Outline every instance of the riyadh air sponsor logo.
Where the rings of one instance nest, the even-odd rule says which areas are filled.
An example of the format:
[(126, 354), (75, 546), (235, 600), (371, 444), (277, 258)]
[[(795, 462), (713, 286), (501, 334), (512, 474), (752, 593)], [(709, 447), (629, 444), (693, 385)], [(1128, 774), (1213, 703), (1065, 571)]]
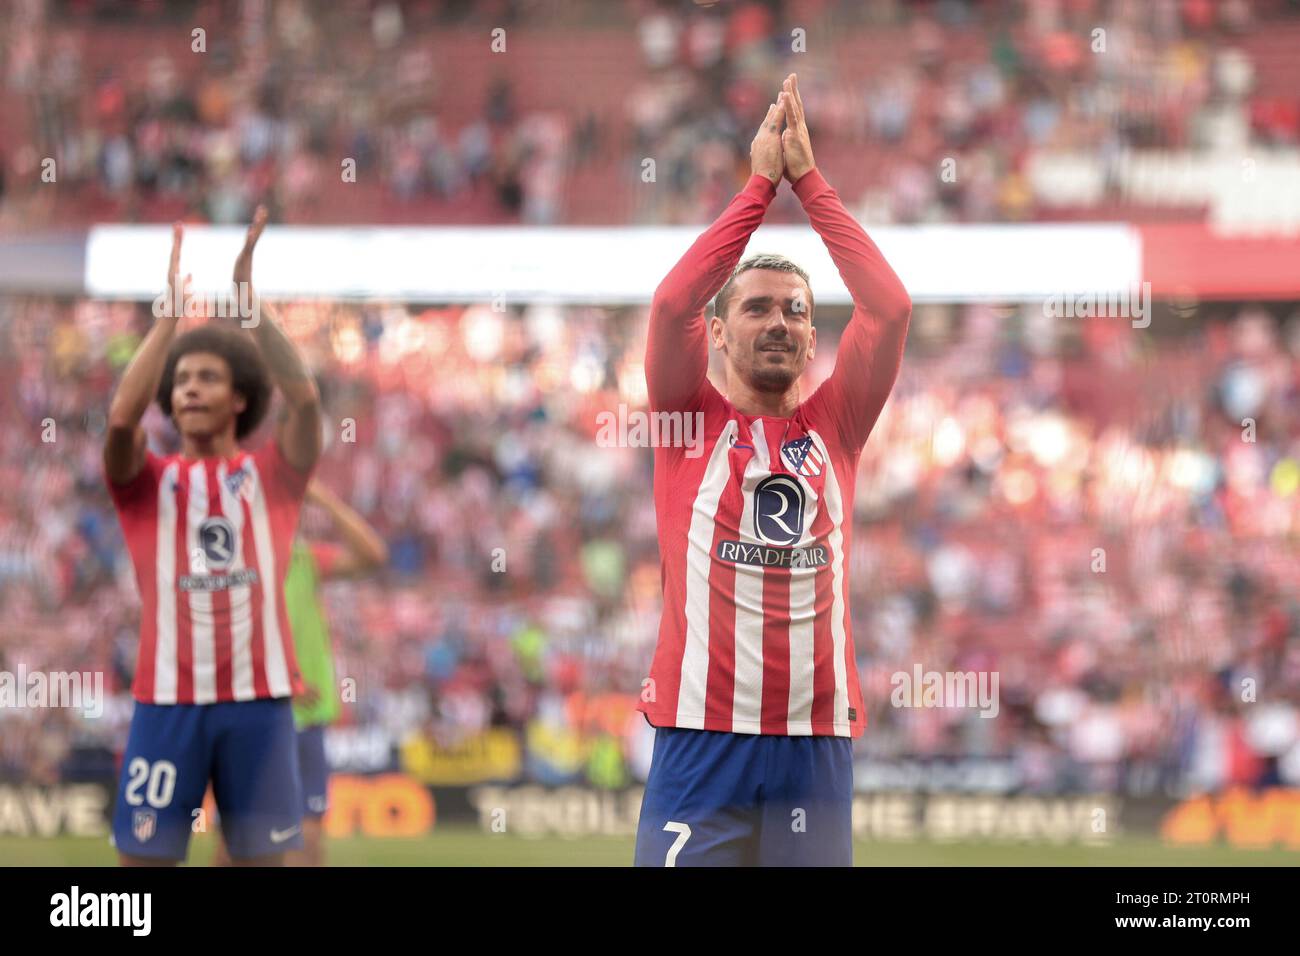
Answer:
[(724, 540), (719, 542), (715, 552), (717, 559), (730, 563), (764, 567), (774, 567), (794, 569), (825, 566), (830, 563), (829, 549), (821, 544), (803, 548), (778, 547)]
[(804, 514), (804, 497), (802, 488), (795, 479), (787, 475), (773, 475), (760, 482), (754, 490), (754, 532), (756, 537), (765, 543), (778, 546), (793, 546), (802, 537)]
[(196, 574), (182, 575), (178, 581), (178, 586), (181, 590), (203, 592), (224, 590), (241, 585), (247, 584), (252, 585), (258, 583), (260, 579), (256, 569), (242, 569), (228, 574), (216, 575)]
[(205, 556), (207, 568), (213, 570), (225, 570), (233, 564), (235, 557), (236, 532), (232, 523), (224, 516), (212, 516), (205, 519), (200, 525), (198, 535)]

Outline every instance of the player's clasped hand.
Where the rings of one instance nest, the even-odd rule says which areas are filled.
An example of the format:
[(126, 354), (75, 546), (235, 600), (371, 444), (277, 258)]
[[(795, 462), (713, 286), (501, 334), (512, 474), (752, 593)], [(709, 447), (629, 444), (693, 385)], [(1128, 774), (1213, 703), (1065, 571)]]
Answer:
[(752, 173), (764, 176), (777, 185), (783, 176), (793, 184), (815, 166), (802, 100), (798, 90), (796, 74), (791, 73), (784, 81), (776, 103), (770, 104), (768, 112), (751, 145)]
[(255, 212), (253, 221), (247, 232), (245, 243), (235, 262), (233, 277), (234, 282), (237, 288), (242, 284), (251, 284), (253, 252), (268, 220), (268, 213), (265, 205), (259, 205)]
[(752, 173), (766, 177), (775, 185), (779, 183), (783, 173), (784, 163), (782, 152), (782, 127), (785, 121), (784, 107), (774, 103), (770, 105), (766, 116), (751, 144), (751, 163)]
[(797, 85), (797, 74), (791, 73), (783, 83), (783, 89), (778, 99), (778, 106), (783, 108), (787, 126), (781, 136), (785, 177), (793, 184), (815, 166), (802, 100)]
[[(192, 275), (188, 274), (182, 279), (179, 272), (181, 251), (184, 229), (182, 222), (175, 221), (172, 228), (172, 243), (167, 280), (167, 299), (163, 306), (162, 315), (179, 319), (186, 315), (186, 306), (192, 296)], [(178, 284), (181, 288), (178, 294)]]

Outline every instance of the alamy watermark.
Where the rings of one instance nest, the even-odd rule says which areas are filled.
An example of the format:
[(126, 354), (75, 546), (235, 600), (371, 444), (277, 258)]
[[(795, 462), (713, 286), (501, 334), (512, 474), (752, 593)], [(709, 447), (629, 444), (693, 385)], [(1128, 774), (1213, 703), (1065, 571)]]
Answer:
[(28, 671), (21, 664), (16, 672), (0, 671), (0, 709), (42, 709), (57, 708), (80, 709), (87, 718), (100, 718), (104, 709), (104, 676), (102, 671), (88, 672), (62, 672)]
[(1059, 292), (1043, 300), (1043, 315), (1048, 318), (1126, 318), (1132, 320), (1132, 327), (1145, 329), (1151, 324), (1151, 282), (1144, 282), (1139, 286), (1131, 284), (1127, 289), (1115, 289), (1093, 292)]
[(72, 885), (69, 892), (53, 894), (50, 899), (50, 925), (54, 927), (119, 927), (131, 929), (134, 936), (148, 936), (151, 931), (151, 915), (152, 895), (148, 892), (87, 892), (83, 893), (78, 885)]
[(239, 318), (243, 328), (255, 328), (260, 322), (260, 299), (253, 294), (251, 283), (238, 282), (235, 289), (227, 292), (198, 294), (188, 292), (182, 289), (180, 283), (175, 283), (171, 291), (162, 291), (152, 302), (152, 312), (155, 318), (171, 317), (206, 318)]
[(979, 708), (981, 718), (995, 718), (999, 712), (999, 672), (980, 672), (936, 671), (924, 672), (920, 663), (914, 665), (913, 672), (897, 671), (891, 676), (891, 705), (897, 708)]
[(596, 442), (599, 447), (681, 447), (686, 449), (685, 458), (698, 458), (704, 453), (704, 412), (651, 412), (629, 409), (625, 403), (620, 403), (617, 412), (603, 411), (596, 416), (597, 428)]

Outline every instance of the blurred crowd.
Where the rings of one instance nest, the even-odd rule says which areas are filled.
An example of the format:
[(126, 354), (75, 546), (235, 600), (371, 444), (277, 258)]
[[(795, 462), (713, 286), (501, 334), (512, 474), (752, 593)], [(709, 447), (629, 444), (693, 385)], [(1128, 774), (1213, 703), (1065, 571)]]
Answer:
[[(26, 229), (101, 221), (246, 221), (259, 200), (282, 222), (671, 223), (708, 221), (744, 181), (753, 131), (787, 72), (799, 71), (819, 163), (847, 201), (876, 222), (1021, 220), (1063, 215), (1028, 170), (1036, 152), (1083, 153), (1106, 185), (1100, 199), (1071, 215), (1105, 219), (1127, 200), (1116, 181), (1116, 162), (1130, 150), (1235, 151), (1254, 156), (1300, 143), (1300, 66), (1278, 66), (1265, 44), (1286, 32), (1300, 42), (1300, 12), (1285, 0), (1107, 0), (904, 3), (897, 0), (742, 0), (715, 3), (639, 0), (610, 5), (589, 0), (458, 2), (200, 0), (175, 6), (140, 0), (18, 0), (0, 12), (0, 190), (0, 228)], [(1193, 199), (1161, 216), (1200, 218), (1205, 210)], [(793, 220), (797, 205), (785, 196), (771, 216)], [(1258, 58), (1269, 62), (1270, 84), (1257, 84)]]
[[(1177, 792), (1300, 779), (1300, 308), (1212, 307), (1187, 315), (1159, 306), (1151, 329), (1135, 331), (1125, 319), (1044, 320), (1040, 308), (917, 306), (903, 375), (866, 448), (858, 479), (850, 598), (869, 726), (857, 752), (870, 758), (984, 756), (1013, 760), (1027, 788)], [(286, 303), (281, 318), (317, 370), (329, 425), (319, 477), (363, 513), (388, 540), (392, 560), (380, 575), (323, 586), (341, 677), (356, 681), (343, 723), (452, 750), (496, 727), (537, 743), (604, 744), (601, 780), (614, 785), (642, 764), (646, 725), (633, 709), (657, 636), (660, 588), (649, 449), (605, 447), (596, 440), (599, 413), (643, 407), (645, 310), (536, 306), (508, 314), (477, 307), (427, 309), (385, 304)], [(134, 577), (100, 473), (100, 443), (112, 384), (148, 325), (145, 310), (127, 303), (0, 298), (0, 670), (103, 670), (112, 698), (98, 721), (66, 711), (0, 711), (0, 775), (57, 780), (74, 753), (122, 746), (139, 613)], [(891, 707), (892, 676), (922, 670), (998, 673), (1001, 710), (994, 720), (970, 710)], [(145, 421), (154, 449), (173, 450), (177, 438), (154, 407)], [(810, 391), (832, 368), (834, 349), (822, 349), (803, 386)], [(300, 531), (309, 537), (329, 537), (327, 519), (308, 507)], [(817, 318), (829, 343), (844, 315), (829, 307)]]
[[(1293, 153), (1300, 144), (1300, 62), (1284, 44), (1300, 40), (1300, 12), (1292, 0), (1025, 0), (1019, 3), (786, 0), (703, 2), (564, 0), (194, 0), (17, 0), (0, 8), (0, 234), (101, 222), (246, 222), (260, 201), (283, 223), (694, 223), (709, 220), (747, 178), (752, 131), (786, 72), (798, 71), (819, 166), (867, 223), (1205, 216), (1202, 206), (1142, 208), (1118, 181), (1122, 158), (1135, 151)], [(970, 755), (1013, 759), (1026, 788), (1171, 791), (1300, 781), (1300, 525), (1300, 310), (1160, 307), (1153, 328), (1138, 334), (1121, 319), (1046, 320), (1037, 308), (918, 306), (902, 378), (865, 452), (858, 487), (851, 602), (870, 730), (857, 746), (863, 757)], [(655, 640), (661, 598), (648, 450), (599, 446), (597, 415), (644, 405), (645, 310), (532, 306), (523, 311), (303, 302), (284, 305), (283, 320), (318, 372), (330, 424), (320, 475), (387, 538), (392, 560), (380, 576), (324, 586), (342, 677), (357, 681), (344, 723), (451, 750), (499, 727), (529, 741), (528, 773), (541, 780), (582, 755), (590, 780), (612, 786), (644, 769), (646, 725), (632, 710)], [(85, 721), (70, 711), (0, 710), (0, 775), (49, 782), (121, 745), (130, 712), (139, 598), (99, 467), (110, 390), (147, 328), (148, 314), (133, 303), (0, 298), (0, 671), (100, 671), (111, 693), (103, 718)], [(1001, 713), (891, 707), (894, 674), (923, 670), (998, 673)], [(1062, 207), (1065, 181), (1035, 178), (1035, 156), (1085, 156), (1104, 186), (1081, 210)], [(153, 410), (146, 421), (155, 450), (175, 448), (171, 427)], [(782, 190), (768, 220), (802, 221), (796, 202)], [(305, 510), (303, 534), (328, 537), (325, 516)], [(822, 349), (805, 387), (827, 375), (834, 350)], [(824, 334), (844, 318), (826, 309)]]

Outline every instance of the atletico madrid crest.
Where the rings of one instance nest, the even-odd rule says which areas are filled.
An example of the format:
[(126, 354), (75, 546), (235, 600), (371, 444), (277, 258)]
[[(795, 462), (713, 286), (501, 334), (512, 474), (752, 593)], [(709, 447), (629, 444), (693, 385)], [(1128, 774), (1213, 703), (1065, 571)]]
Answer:
[(825, 461), (823, 456), (815, 444), (811, 436), (805, 436), (786, 443), (781, 448), (782, 457), (793, 472), (808, 478), (819, 476)]
[(156, 813), (152, 810), (138, 810), (134, 810), (132, 831), (136, 840), (140, 843), (144, 843), (151, 839), (156, 831)]

